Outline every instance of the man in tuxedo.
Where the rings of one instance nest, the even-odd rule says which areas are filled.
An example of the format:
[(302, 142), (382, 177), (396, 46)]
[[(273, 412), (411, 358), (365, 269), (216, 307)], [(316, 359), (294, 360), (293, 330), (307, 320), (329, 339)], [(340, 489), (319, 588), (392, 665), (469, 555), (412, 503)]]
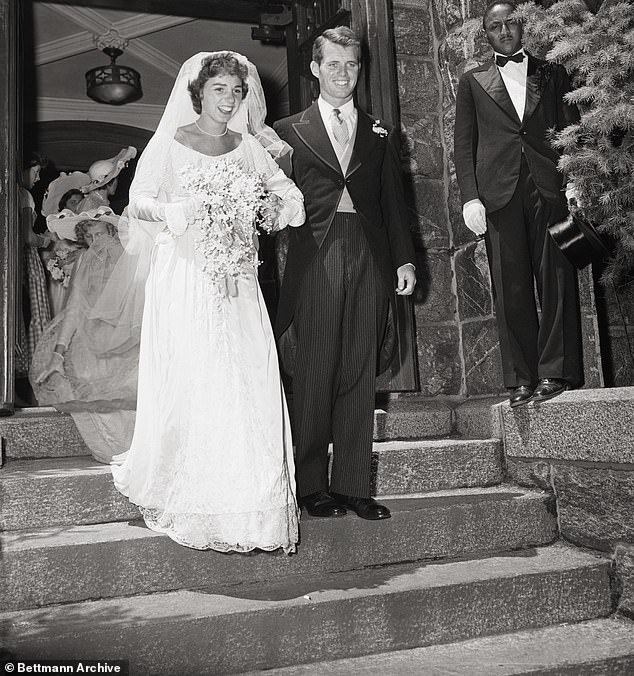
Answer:
[[(293, 178), (305, 196), (306, 224), (289, 232), (289, 245), (275, 326), (283, 362), (287, 338), (294, 335), (295, 354), (292, 385), (298, 493), (305, 509), (313, 516), (328, 517), (343, 516), (349, 508), (365, 519), (388, 519), (390, 511), (369, 497), (376, 373), (389, 364), (390, 350), (387, 339), (392, 294), (411, 295), (415, 285), (414, 253), (404, 201), (400, 161), (394, 132), (356, 107), (353, 98), (360, 68), (360, 41), (352, 30), (342, 26), (327, 30), (315, 40), (310, 68), (320, 84), (320, 97), (307, 109), (275, 124), (276, 132), (293, 147)], [(333, 440), (332, 472), (328, 482), (328, 445)]]
[[(564, 188), (564, 178), (557, 168), (559, 156), (547, 138), (549, 129), (560, 130), (578, 120), (578, 110), (563, 100), (570, 87), (564, 67), (543, 62), (526, 53), (522, 47), (522, 26), (511, 16), (517, 7), (511, 0), (498, 0), (488, 5), (483, 20), (485, 33), (495, 53), (493, 60), (464, 74), (460, 80), (457, 96), (454, 147), (455, 166), (463, 204), (463, 216), (466, 224), (476, 235), (484, 235), (492, 279), (505, 384), (510, 389), (510, 404), (514, 407), (530, 401), (545, 401), (582, 382), (580, 327), (576, 271), (560, 251), (548, 232), (547, 226), (565, 218), (568, 212)], [(534, 289), (536, 284), (542, 315), (538, 320)]]

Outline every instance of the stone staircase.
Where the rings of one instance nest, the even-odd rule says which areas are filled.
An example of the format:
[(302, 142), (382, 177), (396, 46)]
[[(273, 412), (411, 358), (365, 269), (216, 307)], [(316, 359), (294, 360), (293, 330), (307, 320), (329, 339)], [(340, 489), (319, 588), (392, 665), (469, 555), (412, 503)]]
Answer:
[(135, 510), (113, 489), (108, 468), (91, 460), (69, 417), (41, 408), (0, 420), (5, 465), (0, 469), (2, 550), (0, 588), (0, 636), (5, 655), (36, 659), (129, 659), (131, 675), (270, 673), (275, 674), (465, 674), (628, 674), (634, 672), (634, 625), (614, 615), (610, 558), (571, 546), (560, 540), (555, 505), (551, 492), (505, 483), (499, 408), (486, 401), (460, 405), (407, 398), (388, 402), (375, 416), (374, 492), (392, 509), (393, 519), (372, 523), (351, 515), (334, 521), (302, 517), (300, 549), (295, 556), (261, 553), (248, 556), (189, 550), (144, 527)]

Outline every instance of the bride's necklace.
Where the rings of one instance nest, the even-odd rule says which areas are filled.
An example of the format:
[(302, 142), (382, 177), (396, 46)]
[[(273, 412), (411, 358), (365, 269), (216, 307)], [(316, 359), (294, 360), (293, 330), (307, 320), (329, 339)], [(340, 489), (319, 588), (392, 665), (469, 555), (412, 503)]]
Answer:
[(194, 121), (195, 126), (197, 127), (200, 132), (208, 136), (217, 138), (226, 135), (228, 131), (228, 127), (225, 128), (225, 129), (222, 133), (218, 134), (213, 134), (201, 128), (197, 121)]

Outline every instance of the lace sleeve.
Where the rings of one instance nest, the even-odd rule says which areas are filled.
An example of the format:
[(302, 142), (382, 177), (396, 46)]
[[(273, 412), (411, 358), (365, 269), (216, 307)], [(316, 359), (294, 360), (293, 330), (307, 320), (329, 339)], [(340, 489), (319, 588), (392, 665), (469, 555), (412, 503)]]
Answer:
[(252, 137), (248, 137), (249, 149), (255, 169), (260, 172), (263, 177), (267, 190), (278, 196), (282, 201), (281, 207), (278, 219), (278, 229), (282, 229), (287, 226), (296, 227), (300, 226), (305, 222), (304, 200), (303, 195), (292, 180), (288, 178), (266, 150), (264, 150), (258, 141)]

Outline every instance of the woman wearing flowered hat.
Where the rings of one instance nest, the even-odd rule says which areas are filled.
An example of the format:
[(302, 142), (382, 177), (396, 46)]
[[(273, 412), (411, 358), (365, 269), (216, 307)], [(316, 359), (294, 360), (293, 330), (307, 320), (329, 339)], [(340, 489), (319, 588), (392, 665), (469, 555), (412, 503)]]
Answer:
[(118, 184), (118, 177), (122, 170), (126, 168), (129, 161), (135, 157), (137, 152), (133, 146), (124, 147), (114, 158), (98, 160), (91, 165), (88, 170), (90, 182), (81, 188), (85, 196), (83, 200), (78, 206), (79, 211), (88, 211), (99, 207), (110, 206), (110, 200), (116, 192)]
[[(63, 308), (67, 298), (75, 263), (81, 252), (81, 246), (73, 239), (55, 237), (52, 246), (41, 254), (48, 274), (48, 292), (51, 314), (54, 318)], [(78, 206), (84, 198), (81, 188), (89, 184), (91, 179), (88, 174), (81, 172), (73, 172), (69, 174), (62, 172), (59, 177), (52, 181), (49, 185), (43, 200), (41, 213), (45, 218), (66, 209), (77, 212)]]
[[(117, 231), (121, 220), (108, 206), (77, 214), (67, 209), (47, 217), (48, 228), (62, 240), (75, 242), (81, 252), (73, 270), (66, 306), (46, 328), (36, 348), (30, 372), (31, 383), (40, 403), (71, 414), (81, 435), (95, 458), (107, 464), (114, 455), (128, 449), (132, 437), (136, 396), (139, 326), (121, 317), (106, 317), (99, 309), (100, 299), (123, 252)], [(128, 327), (131, 337), (122, 350), (113, 346), (113, 331), (119, 332), (124, 325)]]

